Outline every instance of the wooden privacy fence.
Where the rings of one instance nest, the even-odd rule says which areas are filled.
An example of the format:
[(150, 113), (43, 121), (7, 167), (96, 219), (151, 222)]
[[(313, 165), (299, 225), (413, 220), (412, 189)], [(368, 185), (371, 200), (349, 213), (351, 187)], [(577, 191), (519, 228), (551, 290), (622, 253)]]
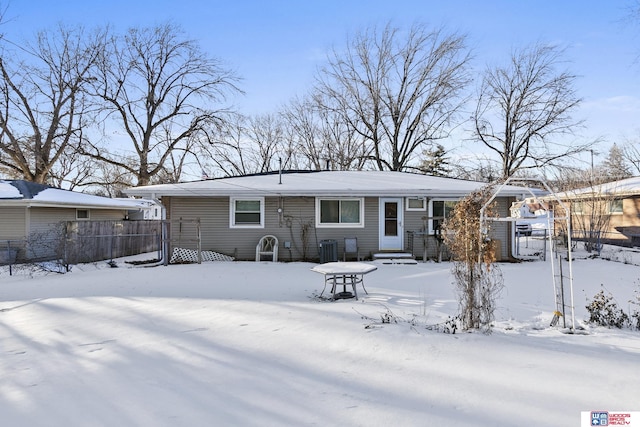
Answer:
[(156, 251), (160, 254), (162, 242), (161, 236), (162, 228), (162, 221), (146, 220), (138, 221), (74, 221), (66, 222), (63, 251), (63, 258), (66, 264), (71, 264), (104, 260)]

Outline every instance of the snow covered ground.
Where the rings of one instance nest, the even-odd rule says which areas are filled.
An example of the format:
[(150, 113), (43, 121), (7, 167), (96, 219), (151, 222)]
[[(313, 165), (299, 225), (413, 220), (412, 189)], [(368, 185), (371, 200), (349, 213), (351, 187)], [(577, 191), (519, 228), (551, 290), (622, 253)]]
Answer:
[(640, 332), (585, 326), (586, 304), (603, 286), (625, 310), (640, 308), (629, 303), (640, 289), (640, 253), (612, 249), (603, 251), (603, 259), (578, 259), (573, 263), (576, 319), (586, 329), (577, 335), (549, 326), (555, 306), (550, 263), (541, 261), (501, 265), (506, 286), (499, 303), (494, 334), (468, 333), (445, 334), (427, 329), (458, 313), (448, 263), (419, 263), (415, 265), (378, 265), (378, 269), (364, 278), (368, 296), (360, 290), (361, 298), (332, 302), (316, 297), (322, 290), (322, 276), (311, 271), (312, 263), (209, 262), (198, 265), (135, 267), (119, 259), (115, 269), (104, 263), (75, 266), (70, 274), (20, 272), (12, 276), (0, 269), (0, 412), (5, 426), (462, 426), (578, 426), (582, 410), (640, 411)]

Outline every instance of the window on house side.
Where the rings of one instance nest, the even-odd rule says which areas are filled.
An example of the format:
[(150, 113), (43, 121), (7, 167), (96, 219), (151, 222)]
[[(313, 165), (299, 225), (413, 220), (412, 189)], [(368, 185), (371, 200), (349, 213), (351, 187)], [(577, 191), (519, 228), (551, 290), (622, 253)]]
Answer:
[(231, 199), (230, 208), (231, 227), (243, 227), (264, 228), (264, 201), (261, 197), (256, 199)]
[(318, 227), (360, 227), (364, 226), (363, 219), (363, 199), (317, 199), (316, 208), (316, 222)]
[(618, 200), (613, 200), (610, 202), (609, 209), (609, 213), (623, 213), (623, 200), (621, 199), (616, 199)]
[(573, 202), (571, 206), (572, 212), (575, 214), (583, 214), (584, 212), (584, 202), (582, 201), (575, 201), (577, 202)]
[(406, 210), (409, 211), (426, 211), (426, 198), (422, 197), (408, 197), (406, 203)]
[(87, 209), (77, 209), (76, 212), (76, 219), (79, 220), (86, 220), (90, 219), (89, 210)]
[(456, 200), (433, 200), (431, 206), (431, 217), (434, 218), (430, 221), (431, 225), (429, 232), (432, 234), (437, 230), (441, 230), (440, 229), (445, 218), (448, 218), (452, 213), (458, 201)]

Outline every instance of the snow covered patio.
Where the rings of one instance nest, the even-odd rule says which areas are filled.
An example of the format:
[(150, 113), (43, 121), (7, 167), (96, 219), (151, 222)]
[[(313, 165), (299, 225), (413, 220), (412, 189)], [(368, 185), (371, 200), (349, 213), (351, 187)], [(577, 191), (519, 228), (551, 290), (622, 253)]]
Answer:
[[(569, 335), (548, 326), (555, 308), (549, 266), (545, 263), (501, 264), (506, 284), (493, 334), (469, 333), (446, 334), (426, 329), (458, 313), (448, 263), (376, 264), (378, 269), (365, 277), (368, 292), (358, 300), (326, 301), (317, 297), (323, 282), (310, 263), (222, 262), (147, 268), (135, 267), (118, 260), (118, 268), (109, 268), (106, 263), (75, 266), (69, 274), (0, 274), (0, 407), (4, 425), (55, 426), (316, 426), (522, 426), (531, 425), (578, 426), (582, 411), (605, 410), (639, 411), (640, 388), (640, 332), (587, 327), (586, 334)], [(625, 311), (640, 287), (638, 266), (630, 263), (581, 259), (574, 261), (576, 319), (581, 322), (586, 316), (585, 304), (605, 285)], [(635, 262), (636, 252), (623, 258)]]

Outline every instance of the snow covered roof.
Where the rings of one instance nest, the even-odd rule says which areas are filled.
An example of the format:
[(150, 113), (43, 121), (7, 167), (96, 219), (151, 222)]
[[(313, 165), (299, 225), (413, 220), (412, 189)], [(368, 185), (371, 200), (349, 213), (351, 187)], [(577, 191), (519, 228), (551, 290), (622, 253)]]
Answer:
[(0, 204), (4, 205), (25, 206), (58, 207), (77, 207), (99, 209), (123, 209), (130, 210), (145, 209), (149, 207), (149, 202), (137, 199), (114, 199), (70, 191), (21, 180), (0, 180)]
[[(461, 197), (486, 185), (485, 183), (401, 172), (385, 171), (305, 171), (293, 172), (273, 173), (214, 179), (174, 184), (164, 184), (130, 188), (124, 191), (127, 195), (144, 197), (151, 199), (167, 196), (197, 197), (232, 196), (334, 196), (342, 197), (351, 196), (379, 196), (383, 197), (398, 196)], [(501, 196), (521, 196), (527, 193), (527, 188), (514, 186), (505, 186), (500, 193)]]
[(595, 195), (612, 196), (625, 196), (640, 195), (640, 177), (634, 177), (598, 185), (586, 187), (557, 194), (558, 199), (568, 199), (586, 197), (591, 197)]

